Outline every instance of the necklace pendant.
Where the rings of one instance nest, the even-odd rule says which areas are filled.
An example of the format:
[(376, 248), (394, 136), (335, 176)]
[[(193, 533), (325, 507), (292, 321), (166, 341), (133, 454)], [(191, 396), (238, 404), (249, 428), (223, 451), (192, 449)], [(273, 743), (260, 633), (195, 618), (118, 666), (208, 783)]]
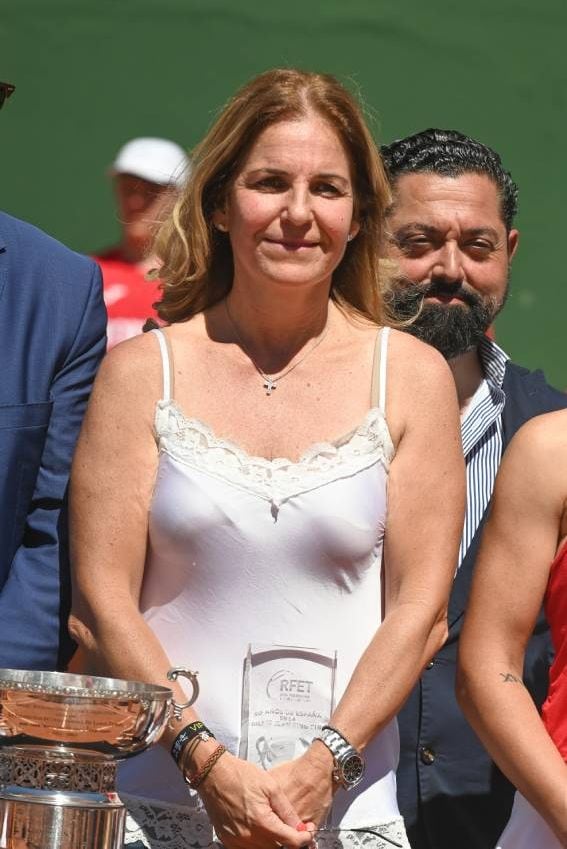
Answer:
[(276, 381), (275, 381), (270, 378), (266, 377), (264, 381), (263, 385), (266, 390), (266, 396), (270, 396), (273, 390), (275, 390), (277, 387)]

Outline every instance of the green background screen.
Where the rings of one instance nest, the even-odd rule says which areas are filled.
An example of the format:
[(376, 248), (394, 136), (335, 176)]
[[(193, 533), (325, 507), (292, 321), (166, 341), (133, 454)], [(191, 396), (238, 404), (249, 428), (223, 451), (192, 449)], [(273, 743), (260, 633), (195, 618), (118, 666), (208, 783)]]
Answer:
[(362, 96), (377, 140), (383, 143), (430, 126), (459, 129), (495, 147), (520, 187), (520, 248), (513, 266), (511, 298), (497, 324), (497, 340), (518, 363), (544, 368), (551, 383), (567, 388), (564, 328), (567, 321), (567, 297), (562, 258), (567, 236), (564, 224), (567, 92), (567, 3), (563, 0), (478, 0), (474, 3), (458, 3), (453, 0), (342, 0), (277, 2), (248, 0), (0, 0), (0, 78), (17, 84), (17, 92), (0, 115), (1, 209), (31, 221), (79, 251), (90, 252), (112, 244), (119, 231), (106, 169), (123, 142), (138, 135), (166, 136), (191, 149), (235, 88), (255, 74), (272, 66), (294, 66), (333, 73)]

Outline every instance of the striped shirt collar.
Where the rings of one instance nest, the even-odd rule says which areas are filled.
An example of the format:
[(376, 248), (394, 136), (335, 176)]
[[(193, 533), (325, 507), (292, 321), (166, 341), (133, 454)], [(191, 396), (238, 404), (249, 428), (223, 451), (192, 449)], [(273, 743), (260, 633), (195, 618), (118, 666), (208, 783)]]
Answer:
[(505, 401), (505, 394), (502, 388), (508, 356), (496, 343), (484, 336), (478, 349), (481, 362), (484, 372), (489, 391), (487, 397), (464, 419), (461, 429), (463, 450), (465, 458), (501, 415)]
[(509, 357), (494, 341), (484, 336), (479, 345), (478, 350), (481, 362), (487, 381), (501, 388), (503, 383), (506, 367)]

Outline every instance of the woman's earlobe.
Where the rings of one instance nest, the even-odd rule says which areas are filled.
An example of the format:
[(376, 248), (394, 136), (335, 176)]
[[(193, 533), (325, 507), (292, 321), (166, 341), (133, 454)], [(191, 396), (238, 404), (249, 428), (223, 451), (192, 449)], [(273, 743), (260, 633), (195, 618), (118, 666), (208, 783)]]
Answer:
[(215, 229), (219, 231), (224, 233), (228, 232), (228, 227), (226, 221), (227, 216), (225, 210), (218, 209), (214, 211), (212, 218), (212, 222)]
[(360, 231), (360, 224), (354, 220), (351, 225), (350, 231), (347, 237), (347, 242), (351, 242), (358, 234)]

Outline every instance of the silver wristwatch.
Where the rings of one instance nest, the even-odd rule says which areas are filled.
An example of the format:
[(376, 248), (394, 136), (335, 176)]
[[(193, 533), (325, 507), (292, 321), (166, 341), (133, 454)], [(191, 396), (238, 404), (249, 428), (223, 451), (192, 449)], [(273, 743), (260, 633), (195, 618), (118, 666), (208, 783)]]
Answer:
[(322, 731), (315, 737), (327, 746), (334, 758), (333, 780), (338, 783), (346, 790), (351, 790), (359, 784), (363, 777), (365, 770), (365, 761), (361, 754), (335, 729), (329, 726), (323, 726)]

